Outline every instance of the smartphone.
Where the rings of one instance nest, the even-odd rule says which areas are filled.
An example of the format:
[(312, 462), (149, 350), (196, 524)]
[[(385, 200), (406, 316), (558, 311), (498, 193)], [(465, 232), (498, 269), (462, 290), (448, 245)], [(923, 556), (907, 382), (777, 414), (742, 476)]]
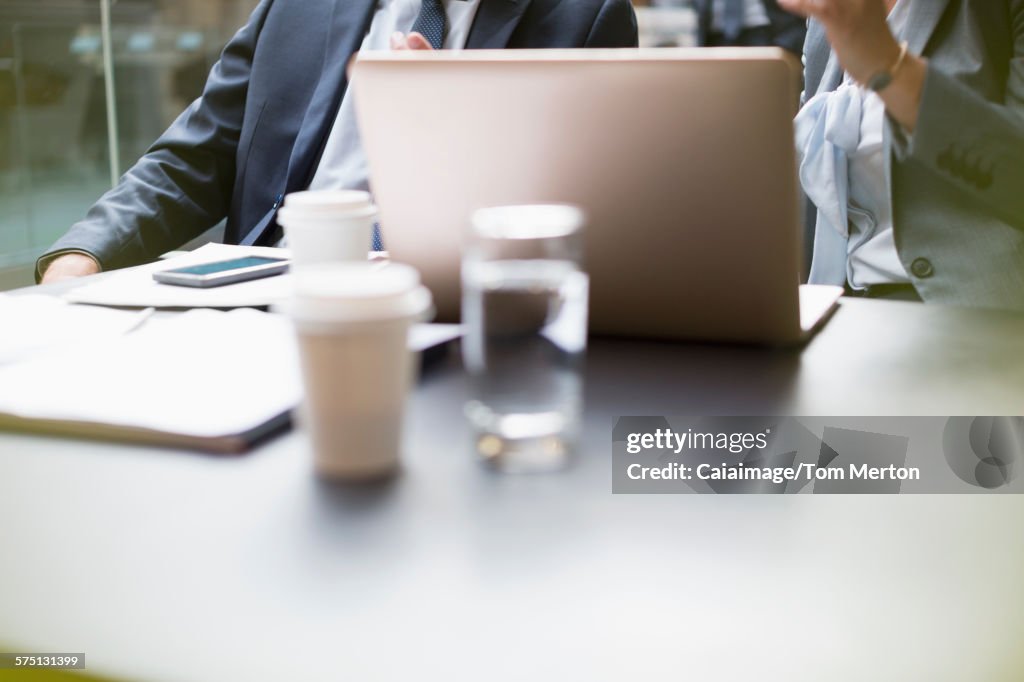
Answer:
[(288, 271), (290, 261), (286, 259), (252, 256), (156, 272), (153, 276), (158, 283), (203, 288), (215, 287), (278, 275)]

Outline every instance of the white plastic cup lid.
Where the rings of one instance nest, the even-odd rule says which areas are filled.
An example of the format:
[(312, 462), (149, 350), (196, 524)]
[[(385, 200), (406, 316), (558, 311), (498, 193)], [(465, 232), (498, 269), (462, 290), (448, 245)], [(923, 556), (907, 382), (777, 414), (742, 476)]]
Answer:
[(350, 223), (354, 227), (361, 227), (367, 222), (374, 223), (378, 215), (377, 209), (372, 206), (357, 212), (343, 211), (334, 212), (326, 211), (307, 212), (290, 208), (281, 208), (278, 213), (277, 222), (287, 230), (306, 229), (335, 229), (340, 225)]
[(378, 214), (369, 192), (353, 190), (316, 190), (293, 193), (286, 196), (278, 217), (281, 223), (345, 217), (365, 217)]
[(432, 306), (432, 295), (421, 283), (420, 275), (415, 268), (402, 264), (353, 263), (313, 264), (293, 273), (294, 287), (292, 298), (283, 306), (283, 311), (297, 321), (319, 323), (339, 323), (423, 318)]
[(372, 198), (369, 192), (357, 190), (309, 190), (287, 194), (282, 206), (299, 210), (357, 210), (373, 206)]

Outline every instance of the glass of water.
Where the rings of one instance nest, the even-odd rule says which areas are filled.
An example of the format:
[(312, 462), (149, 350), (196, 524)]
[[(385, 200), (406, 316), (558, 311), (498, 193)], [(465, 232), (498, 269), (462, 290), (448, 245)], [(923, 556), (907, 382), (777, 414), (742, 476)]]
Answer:
[(582, 364), (586, 348), (589, 280), (581, 268), (584, 216), (578, 208), (565, 205), (534, 205), (487, 208), (475, 213), (463, 260), (462, 273), (464, 338), (462, 343), (464, 364), (471, 379), (471, 397), (465, 412), (474, 430), (477, 451), (485, 461), (503, 472), (540, 472), (563, 468), (571, 458), (578, 436), (582, 404)]

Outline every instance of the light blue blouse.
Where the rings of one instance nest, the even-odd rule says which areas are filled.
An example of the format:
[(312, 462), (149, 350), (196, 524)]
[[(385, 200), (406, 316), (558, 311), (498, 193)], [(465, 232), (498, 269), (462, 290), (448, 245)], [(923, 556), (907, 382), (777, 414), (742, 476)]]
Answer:
[[(853, 289), (862, 289), (875, 284), (910, 282), (897, 253), (894, 237), (889, 157), (891, 148), (884, 104), (878, 95), (858, 86), (847, 76), (836, 91), (818, 93), (807, 101), (796, 119), (797, 147), (800, 160), (800, 178), (804, 191), (817, 209), (817, 221), (810, 279), (812, 283), (843, 285), (848, 283)], [(890, 27), (898, 37), (906, 28), (909, 0), (899, 0), (889, 17)]]

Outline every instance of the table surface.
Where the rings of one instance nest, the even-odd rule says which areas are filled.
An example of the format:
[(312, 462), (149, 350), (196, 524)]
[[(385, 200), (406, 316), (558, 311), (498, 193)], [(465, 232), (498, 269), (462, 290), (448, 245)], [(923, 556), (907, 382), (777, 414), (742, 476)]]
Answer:
[(1024, 550), (1020, 530), (1024, 501), (1018, 496), (616, 496), (611, 494), (611, 428), (616, 415), (751, 414), (841, 415), (1022, 414), (1024, 316), (878, 301), (844, 300), (834, 318), (802, 351), (595, 339), (587, 358), (584, 442), (575, 466), (562, 474), (532, 477), (496, 476), (477, 464), (460, 410), (468, 389), (456, 354), (424, 375), (410, 403), (403, 474), (389, 483), (366, 487), (330, 485), (313, 478), (306, 435), (289, 432), (241, 458), (218, 458), (168, 450), (0, 434), (0, 642), (22, 651), (85, 651), (90, 672), (118, 678), (157, 680), (405, 679), (726, 680), (1017, 680), (1024, 672), (1020, 638), (1024, 630)]

